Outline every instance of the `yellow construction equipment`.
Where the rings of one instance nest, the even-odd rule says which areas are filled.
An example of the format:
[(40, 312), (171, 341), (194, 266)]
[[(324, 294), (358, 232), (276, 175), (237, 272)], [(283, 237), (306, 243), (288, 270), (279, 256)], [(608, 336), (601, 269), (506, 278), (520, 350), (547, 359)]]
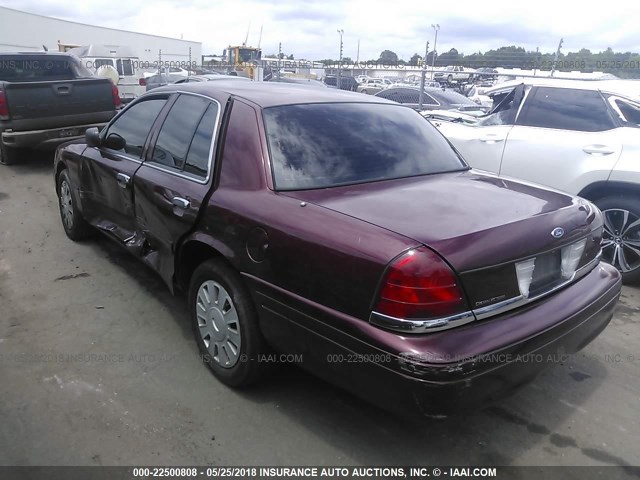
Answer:
[(252, 79), (255, 79), (256, 68), (260, 62), (262, 52), (261, 48), (249, 47), (244, 44), (240, 46), (229, 46), (226, 53), (228, 65), (229, 65), (230, 69), (238, 73), (243, 72)]

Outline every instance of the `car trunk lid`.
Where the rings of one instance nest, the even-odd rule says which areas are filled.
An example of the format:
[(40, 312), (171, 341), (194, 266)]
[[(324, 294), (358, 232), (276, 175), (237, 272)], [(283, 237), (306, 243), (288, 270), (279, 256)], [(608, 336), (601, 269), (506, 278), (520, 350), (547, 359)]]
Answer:
[[(560, 268), (557, 264), (561, 248), (587, 237), (584, 257), (594, 258), (599, 248), (598, 224), (595, 212), (582, 200), (559, 192), (472, 171), (441, 174), (328, 189), (290, 192), (295, 198), (322, 206), (382, 227), (422, 243), (438, 252), (460, 275), (472, 308), (490, 305), (519, 295), (515, 262), (539, 255), (538, 269), (531, 285), (544, 287), (547, 280), (541, 272)], [(563, 235), (551, 234), (558, 228), (562, 229)]]

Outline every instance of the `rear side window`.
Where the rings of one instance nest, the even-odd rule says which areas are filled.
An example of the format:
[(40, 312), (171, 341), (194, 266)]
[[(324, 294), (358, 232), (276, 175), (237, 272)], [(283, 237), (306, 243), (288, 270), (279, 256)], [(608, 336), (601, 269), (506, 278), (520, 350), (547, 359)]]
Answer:
[(117, 62), (117, 68), (119, 75), (124, 76), (130, 76), (134, 74), (132, 61), (129, 59), (118, 59)]
[(181, 95), (172, 107), (163, 124), (157, 139), (150, 162), (162, 165), (178, 172), (182, 171), (200, 177), (207, 177), (210, 149), (213, 139), (218, 106), (205, 99), (190, 95)]
[(107, 132), (106, 136), (117, 134), (126, 140), (126, 145), (123, 152), (138, 158), (141, 157), (145, 142), (153, 124), (166, 102), (166, 99), (151, 99), (135, 104), (126, 110), (112, 123)]
[(278, 190), (292, 190), (321, 188), (430, 174), (465, 169), (465, 165), (442, 135), (418, 113), (411, 109), (397, 105), (348, 103), (332, 104), (301, 104), (266, 108), (263, 112), (275, 185)]
[(183, 169), (189, 147), (196, 131), (198, 125), (208, 106), (209, 102), (199, 97), (185, 95), (181, 95), (172, 107), (166, 119), (163, 124), (154, 148), (151, 161), (166, 166), (179, 170)]
[(598, 91), (545, 87), (539, 87), (534, 90), (525, 103), (522, 112), (515, 124), (527, 126), (589, 132), (603, 131), (615, 128), (615, 122), (609, 113), (606, 103)]
[(211, 148), (213, 141), (214, 132), (218, 109), (216, 105), (210, 104), (197, 129), (188, 152), (184, 169), (185, 172), (202, 177), (207, 177), (209, 159), (212, 153)]

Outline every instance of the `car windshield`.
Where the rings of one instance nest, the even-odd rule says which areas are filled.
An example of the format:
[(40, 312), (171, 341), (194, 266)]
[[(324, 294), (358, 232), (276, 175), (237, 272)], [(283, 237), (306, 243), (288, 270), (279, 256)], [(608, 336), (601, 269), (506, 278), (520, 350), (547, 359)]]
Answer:
[(277, 190), (296, 190), (322, 188), (460, 170), (468, 168), (441, 134), (416, 112), (405, 107), (392, 105), (357, 103), (341, 103), (337, 104), (309, 104), (272, 107), (263, 109), (275, 185)]

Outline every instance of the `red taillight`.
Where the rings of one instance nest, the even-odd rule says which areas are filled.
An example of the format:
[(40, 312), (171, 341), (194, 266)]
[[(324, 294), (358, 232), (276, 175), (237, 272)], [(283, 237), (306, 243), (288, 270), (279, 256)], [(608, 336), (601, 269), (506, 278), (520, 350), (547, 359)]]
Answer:
[(139, 81), (139, 86), (146, 86), (146, 79), (144, 78), (140, 78)]
[(409, 251), (395, 259), (388, 268), (381, 287), (378, 302), (375, 308), (376, 312), (389, 316), (402, 319), (429, 319), (454, 315), (468, 310), (456, 276), (449, 266), (436, 254), (426, 248), (422, 247)]
[(119, 107), (121, 104), (121, 100), (117, 86), (114, 84), (112, 84), (112, 90), (113, 102), (115, 107)]
[(7, 106), (6, 96), (5, 92), (2, 90), (0, 90), (0, 118), (3, 119), (8, 119), (9, 117), (8, 104)]

